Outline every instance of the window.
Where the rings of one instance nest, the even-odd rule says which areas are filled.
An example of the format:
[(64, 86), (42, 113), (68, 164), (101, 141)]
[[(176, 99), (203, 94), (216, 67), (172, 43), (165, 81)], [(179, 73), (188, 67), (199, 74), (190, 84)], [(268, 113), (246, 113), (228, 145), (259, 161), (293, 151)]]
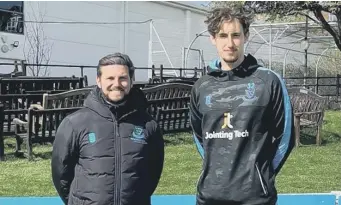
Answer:
[(23, 22), (24, 18), (23, 11), (23, 1), (0, 1), (0, 32), (7, 32), (12, 33), (23, 34), (23, 27), (24, 23)]

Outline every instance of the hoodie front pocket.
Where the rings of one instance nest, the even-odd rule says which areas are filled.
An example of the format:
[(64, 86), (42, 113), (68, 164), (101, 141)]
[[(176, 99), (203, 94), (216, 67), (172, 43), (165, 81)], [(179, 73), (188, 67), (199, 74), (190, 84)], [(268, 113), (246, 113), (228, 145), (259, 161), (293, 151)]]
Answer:
[(258, 177), (260, 181), (260, 182), (263, 192), (265, 195), (266, 197), (268, 194), (268, 190), (266, 186), (265, 182), (262, 176), (257, 163), (255, 165)]

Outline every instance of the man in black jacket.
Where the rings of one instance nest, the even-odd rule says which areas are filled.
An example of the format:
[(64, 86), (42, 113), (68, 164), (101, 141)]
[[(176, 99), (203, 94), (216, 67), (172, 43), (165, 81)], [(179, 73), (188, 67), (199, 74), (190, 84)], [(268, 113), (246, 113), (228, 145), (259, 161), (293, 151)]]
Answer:
[(244, 56), (244, 44), (249, 36), (250, 16), (238, 10), (233, 11), (227, 8), (219, 8), (210, 12), (206, 21), (211, 38), (212, 43), (216, 46), (220, 59), (213, 62), (209, 67), (208, 74), (200, 78), (193, 86), (190, 105), (191, 123), (197, 148), (204, 160), (202, 173), (198, 181), (197, 205), (274, 205), (277, 201), (277, 192), (275, 186), (275, 179), (293, 148), (294, 143), (293, 120), (292, 108), (285, 84), (279, 75), (257, 64), (257, 60), (251, 55)]
[(74, 205), (151, 205), (151, 197), (157, 186), (162, 172), (164, 157), (164, 142), (158, 125), (146, 111), (147, 101), (142, 91), (132, 87), (132, 78), (134, 74), (133, 64), (128, 56), (124, 54), (116, 53), (102, 58), (99, 62), (97, 74), (97, 85), (90, 93), (84, 103), (84, 108), (66, 117), (58, 128), (53, 146), (52, 163), (51, 161), (53, 182), (58, 193), (65, 204)]

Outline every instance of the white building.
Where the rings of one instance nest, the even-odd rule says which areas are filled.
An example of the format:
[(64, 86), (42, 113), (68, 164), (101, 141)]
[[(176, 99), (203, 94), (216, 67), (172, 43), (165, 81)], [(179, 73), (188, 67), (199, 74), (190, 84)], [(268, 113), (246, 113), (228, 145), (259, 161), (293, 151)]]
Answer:
[[(28, 40), (35, 36), (33, 29), (39, 32), (40, 42), (46, 48), (45, 55), (51, 54), (49, 64), (88, 65), (96, 65), (100, 58), (110, 53), (119, 52), (127, 53), (132, 59), (136, 67), (151, 67), (152, 64), (158, 67), (162, 64), (168, 68), (172, 67), (179, 68), (183, 66), (184, 47), (188, 47), (190, 43), (198, 34), (206, 29), (204, 22), (205, 16), (205, 10), (188, 2), (132, 2), (128, 1), (124, 2), (58, 2), (54, 1), (48, 2), (38, 2), (27, 1), (23, 2), (12, 2), (13, 6), (23, 4), (23, 15), (18, 15), (25, 20), (23, 35), (13, 33), (13, 22), (9, 23), (11, 30), (2, 29), (0, 33), (0, 47), (7, 47), (0, 50), (0, 59), (12, 59), (24, 59), (28, 57), (30, 46)], [(197, 39), (191, 48), (202, 50), (205, 64), (216, 57), (216, 53), (207, 36)], [(63, 76), (80, 75), (80, 69), (72, 68), (51, 68), (49, 76)], [(192, 67), (199, 66), (199, 53), (191, 50), (187, 66)], [(84, 74), (88, 76), (90, 84), (95, 82), (96, 69), (84, 69)], [(144, 70), (138, 70), (136, 74), (136, 80), (148, 80), (148, 72)], [(9, 3), (0, 2), (0, 13), (11, 8)], [(10, 17), (18, 16), (17, 12), (14, 14)], [(4, 69), (0, 73), (5, 73)], [(46, 23), (41, 24), (42, 20)], [(152, 39), (152, 45), (149, 44)], [(107, 22), (102, 24), (99, 22)]]
[[(151, 65), (177, 68), (184, 67), (184, 48), (189, 46), (193, 39), (208, 28), (204, 23), (206, 11), (190, 2), (151, 2), (147, 1), (105, 2), (96, 1), (90, 2), (37, 2), (29, 1), (23, 2), (19, 1), (5, 2), (0, 2), (0, 63), (8, 59), (28, 60), (27, 63), (35, 63), (35, 55), (30, 52), (37, 53), (37, 44), (35, 33), (38, 33), (40, 45), (39, 59), (45, 56), (50, 56), (48, 64), (79, 65), (85, 65), (96, 66), (100, 58), (110, 53), (119, 52), (127, 53), (132, 59), (136, 67), (151, 67)], [(266, 61), (283, 63), (283, 65), (291, 63), (303, 67), (305, 54), (300, 42), (304, 35), (304, 29), (295, 25), (269, 26), (260, 27), (261, 22), (257, 22), (251, 26), (249, 42), (245, 45), (246, 53), (251, 53), (262, 62)], [(197, 38), (191, 48), (203, 51), (203, 64), (197, 51), (190, 51), (187, 68), (202, 67), (217, 57), (215, 49), (209, 41), (208, 34), (204, 32), (204, 35)], [(310, 45), (309, 50), (308, 66), (315, 67), (318, 55), (324, 52), (326, 48), (322, 46), (328, 38), (333, 45), (332, 36), (325, 36), (314, 39), (309, 36)], [(72, 68), (50, 67), (50, 76), (69, 76), (73, 75), (80, 76), (81, 72), (79, 68)], [(146, 70), (138, 70), (136, 74), (136, 81), (146, 81), (152, 74)], [(84, 68), (84, 75), (88, 76), (90, 85), (95, 82), (96, 69), (92, 68)], [(0, 65), (0, 73), (9, 73), (14, 69)], [(26, 20), (24, 24), (17, 21), (22, 19)], [(43, 64), (47, 62), (44, 60), (38, 61)], [(29, 40), (34, 43), (29, 45)]]

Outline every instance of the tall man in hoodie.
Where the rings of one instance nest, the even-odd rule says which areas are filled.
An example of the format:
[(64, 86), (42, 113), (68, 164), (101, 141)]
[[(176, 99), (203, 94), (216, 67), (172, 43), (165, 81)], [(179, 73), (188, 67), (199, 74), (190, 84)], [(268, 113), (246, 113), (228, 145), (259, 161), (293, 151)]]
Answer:
[(58, 193), (65, 204), (74, 205), (94, 204), (99, 205), (151, 205), (151, 197), (157, 186), (162, 172), (164, 157), (164, 142), (158, 125), (146, 111), (147, 101), (141, 90), (133, 88), (132, 83), (134, 72), (134, 66), (129, 57), (124, 54), (117, 53), (106, 56), (99, 60), (97, 75), (97, 85), (90, 93), (86, 99), (83, 108), (65, 118), (58, 128), (53, 146), (52, 163), (51, 161), (53, 182)]
[(289, 155), (294, 145), (293, 118), (292, 108), (285, 84), (280, 76), (268, 69), (261, 67), (253, 56), (244, 54), (244, 47), (249, 35), (249, 26), (253, 17), (239, 10), (232, 11), (228, 8), (219, 8), (211, 11), (208, 16), (206, 21), (213, 45), (215, 46), (219, 55), (219, 59), (213, 62), (209, 67), (208, 74), (200, 78), (193, 86), (190, 105), (191, 123), (197, 148), (204, 160), (201, 175), (198, 182), (197, 205), (275, 205), (277, 200), (277, 192), (275, 186), (275, 179)]

